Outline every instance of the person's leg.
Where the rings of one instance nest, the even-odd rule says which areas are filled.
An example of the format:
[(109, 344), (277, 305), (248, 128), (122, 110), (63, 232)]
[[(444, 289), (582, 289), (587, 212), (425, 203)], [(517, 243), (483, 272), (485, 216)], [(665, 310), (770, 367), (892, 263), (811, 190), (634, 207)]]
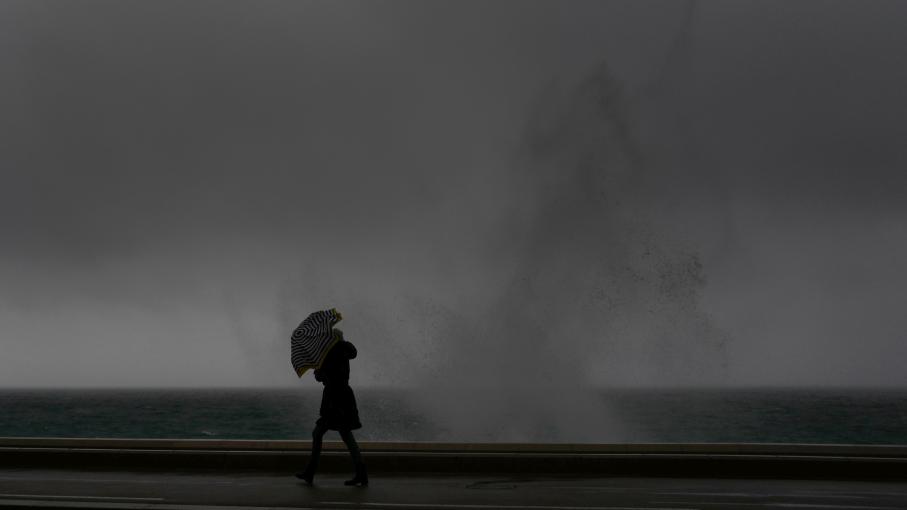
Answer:
[(329, 430), (324, 426), (317, 423), (312, 433), (312, 444), (310, 456), (308, 463), (304, 471), (296, 476), (303, 479), (308, 483), (312, 483), (313, 478), (318, 466), (324, 434)]
[(368, 485), (368, 480), (366, 470), (359, 446), (351, 430), (341, 430), (339, 432), (348, 449), (354, 464), (355, 474), (354, 478), (345, 482), (346, 485)]

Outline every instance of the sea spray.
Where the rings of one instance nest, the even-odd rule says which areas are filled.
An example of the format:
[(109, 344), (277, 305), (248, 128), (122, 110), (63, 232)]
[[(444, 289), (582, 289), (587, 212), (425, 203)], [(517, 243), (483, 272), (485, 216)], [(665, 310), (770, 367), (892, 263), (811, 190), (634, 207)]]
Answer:
[(605, 63), (565, 93), (553, 88), (546, 92), (527, 127), (524, 145), (512, 171), (511, 216), (498, 219), (500, 227), (492, 241), (498, 250), (487, 259), (495, 272), (511, 275), (493, 298), (469, 311), (461, 320), (448, 320), (447, 331), (438, 335), (442, 352), (430, 377), (421, 381), (419, 394), (428, 413), (463, 436), (488, 436), (507, 441), (585, 441), (610, 435), (623, 436), (620, 423), (594, 390), (609, 385), (705, 384), (720, 379), (725, 363), (724, 334), (713, 326), (698, 304), (706, 274), (698, 254), (660, 234), (649, 214), (653, 198), (648, 185), (659, 171), (646, 163), (644, 145), (637, 139), (623, 88)]

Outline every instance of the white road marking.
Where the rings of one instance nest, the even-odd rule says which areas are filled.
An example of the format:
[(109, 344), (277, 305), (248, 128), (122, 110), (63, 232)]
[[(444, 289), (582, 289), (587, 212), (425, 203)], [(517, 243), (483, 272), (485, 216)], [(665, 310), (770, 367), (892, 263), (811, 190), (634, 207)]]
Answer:
[[(618, 487), (606, 486), (584, 485), (544, 485), (538, 484), (539, 489), (578, 490), (593, 490), (605, 492), (639, 491), (641, 487)], [(517, 484), (517, 481), (512, 483)]]
[(181, 504), (109, 502), (67, 501), (46, 501), (25, 499), (19, 500), (0, 500), (0, 508), (7, 507), (19, 508), (24, 507), (30, 507), (41, 508), (46, 507), (55, 508), (66, 508), (82, 510), (211, 510), (320, 510), (309, 507), (265, 507), (243, 506), (189, 505)]
[[(748, 498), (763, 498), (767, 497), (767, 493), (747, 493), (725, 492), (675, 491), (677, 490), (667, 491), (654, 490), (653, 492), (659, 495), (682, 496), (718, 496)], [(845, 499), (869, 499), (869, 497), (856, 495), (817, 492), (813, 494), (801, 494), (797, 493), (783, 494), (784, 497), (797, 498), (816, 497), (834, 499), (832, 498)]]
[(655, 507), (635, 506), (629, 507), (607, 506), (556, 506), (534, 505), (504, 505), (498, 504), (492, 505), (470, 504), (439, 504), (417, 503), (395, 503), (361, 502), (321, 501), (318, 504), (343, 505), (365, 507), (396, 507), (407, 508), (472, 509), (490, 509), (495, 508), (499, 509), (528, 510), (697, 510), (693, 508), (683, 507)]
[(899, 510), (899, 507), (881, 506), (866, 506), (848, 505), (826, 504), (791, 503), (766, 503), (765, 506), (769, 506), (791, 508), (816, 508), (835, 509), (872, 510)]
[(674, 490), (668, 491), (662, 491), (656, 490), (651, 492), (653, 492), (659, 495), (672, 496), (719, 496), (728, 497), (751, 498), (765, 497), (765, 494), (761, 493), (750, 493), (728, 492), (708, 492), (678, 491)]
[(755, 507), (764, 508), (771, 507), (794, 508), (818, 508), (829, 509), (852, 510), (903, 510), (903, 507), (881, 506), (846, 505), (829, 503), (818, 504), (802, 503), (766, 502), (754, 503), (734, 502), (730, 503), (726, 502), (706, 501), (685, 501), (681, 502), (673, 501), (664, 501), (655, 503), (672, 504), (689, 504), (703, 506), (717, 506), (721, 507), (729, 505), (744, 507)]
[(90, 496), (68, 495), (25, 494), (20, 494), (0, 493), (0, 498), (27, 498), (50, 499), (80, 499), (103, 500), (132, 501), (163, 501), (164, 498), (123, 497), (109, 496)]

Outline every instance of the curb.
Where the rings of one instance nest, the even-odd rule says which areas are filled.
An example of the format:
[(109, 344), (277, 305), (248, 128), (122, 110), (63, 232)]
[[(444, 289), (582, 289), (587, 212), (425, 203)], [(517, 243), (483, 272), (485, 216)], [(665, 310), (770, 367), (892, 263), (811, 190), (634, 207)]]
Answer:
[[(372, 473), (471, 473), (536, 475), (609, 476), (790, 478), (807, 479), (907, 479), (907, 446), (711, 444), (636, 444), (592, 445), (449, 443), (391, 443), (367, 442), (360, 445)], [(294, 472), (306, 464), (310, 445), (309, 441), (245, 441), (0, 438), (0, 466), (10, 468), (183, 471), (195, 470)], [(322, 469), (328, 472), (344, 472), (351, 469), (351, 462), (342, 442), (324, 442)]]

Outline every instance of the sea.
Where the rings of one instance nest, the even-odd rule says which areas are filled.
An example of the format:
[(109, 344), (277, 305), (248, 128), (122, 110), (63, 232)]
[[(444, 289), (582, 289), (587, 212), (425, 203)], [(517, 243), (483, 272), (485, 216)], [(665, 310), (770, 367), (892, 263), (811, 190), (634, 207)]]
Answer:
[[(582, 442), (553, 430), (549, 436), (533, 436), (535, 442), (646, 443), (670, 442), (864, 444), (907, 444), (907, 391), (881, 390), (814, 390), (794, 389), (672, 390), (609, 390), (598, 393), (602, 405), (620, 426), (595, 426), (595, 434), (584, 434)], [(10, 390), (0, 390), (0, 437), (264, 439), (308, 439), (319, 409), (320, 392), (289, 389), (248, 389)], [(363, 428), (355, 432), (360, 441), (502, 441), (491, 423), (487, 430), (473, 428), (466, 434), (440, 419), (421, 411), (411, 391), (358, 388), (356, 392)]]

